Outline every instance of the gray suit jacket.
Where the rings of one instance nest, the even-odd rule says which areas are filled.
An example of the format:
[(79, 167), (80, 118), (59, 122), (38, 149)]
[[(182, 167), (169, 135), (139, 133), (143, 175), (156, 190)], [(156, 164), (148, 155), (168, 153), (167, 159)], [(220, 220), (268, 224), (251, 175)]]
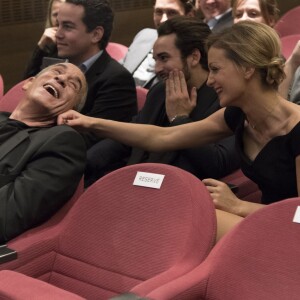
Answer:
[[(145, 28), (138, 33), (129, 47), (128, 52), (123, 60), (119, 62), (124, 66), (124, 67), (128, 69), (131, 74), (133, 74), (153, 48), (154, 42), (156, 41), (157, 37), (157, 33), (156, 29), (146, 28)], [(154, 72), (153, 71), (153, 75), (150, 80), (151, 80), (156, 76)]]

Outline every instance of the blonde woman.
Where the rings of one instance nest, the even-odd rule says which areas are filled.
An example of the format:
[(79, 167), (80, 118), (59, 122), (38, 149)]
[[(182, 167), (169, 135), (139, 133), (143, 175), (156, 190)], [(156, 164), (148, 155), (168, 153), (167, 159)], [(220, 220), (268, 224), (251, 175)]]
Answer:
[(61, 4), (65, 2), (65, 0), (50, 0), (48, 6), (47, 17), (44, 31), (34, 51), (30, 61), (28, 65), (24, 75), (24, 79), (34, 76), (40, 71), (43, 63), (43, 58), (46, 57), (57, 58), (56, 37), (55, 37), (57, 29), (56, 20), (58, 13)]

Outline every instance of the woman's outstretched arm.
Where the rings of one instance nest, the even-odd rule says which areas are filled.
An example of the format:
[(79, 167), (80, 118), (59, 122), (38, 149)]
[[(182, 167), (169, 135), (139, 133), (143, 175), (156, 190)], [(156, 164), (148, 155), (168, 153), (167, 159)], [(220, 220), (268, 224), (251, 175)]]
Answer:
[(79, 131), (90, 131), (96, 134), (100, 137), (104, 137), (114, 139), (129, 146), (136, 147), (155, 152), (182, 149), (200, 146), (215, 142), (232, 134), (231, 130), (227, 126), (224, 119), (224, 109), (222, 109), (205, 119), (197, 122), (171, 127), (161, 127), (152, 125), (136, 124), (120, 122), (103, 119), (88, 117), (72, 110), (60, 115), (58, 119), (58, 124), (66, 124), (73, 127)]

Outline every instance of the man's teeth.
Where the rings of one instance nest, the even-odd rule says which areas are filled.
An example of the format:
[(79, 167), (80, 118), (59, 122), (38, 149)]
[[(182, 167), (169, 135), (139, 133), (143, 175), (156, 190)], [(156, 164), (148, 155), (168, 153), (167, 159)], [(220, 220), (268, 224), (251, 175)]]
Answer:
[(44, 87), (50, 94), (56, 98), (58, 98), (59, 94), (57, 90), (52, 86), (48, 84), (44, 86)]

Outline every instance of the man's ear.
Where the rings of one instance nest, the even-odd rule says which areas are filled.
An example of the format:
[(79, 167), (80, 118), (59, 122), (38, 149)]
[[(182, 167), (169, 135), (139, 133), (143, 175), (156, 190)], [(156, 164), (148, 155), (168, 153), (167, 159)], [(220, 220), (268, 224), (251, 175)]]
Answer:
[(97, 26), (92, 32), (92, 42), (96, 44), (97, 43), (101, 40), (104, 34), (104, 28), (101, 26)]
[(25, 81), (22, 87), (23, 92), (24, 91), (28, 90), (28, 89), (31, 85), (33, 81), (35, 78), (36, 77), (31, 77), (26, 80)]
[(200, 60), (201, 58), (201, 54), (198, 48), (197, 50), (196, 47), (191, 54), (190, 53), (189, 58), (191, 66), (194, 66), (192, 67), (199, 65)]

